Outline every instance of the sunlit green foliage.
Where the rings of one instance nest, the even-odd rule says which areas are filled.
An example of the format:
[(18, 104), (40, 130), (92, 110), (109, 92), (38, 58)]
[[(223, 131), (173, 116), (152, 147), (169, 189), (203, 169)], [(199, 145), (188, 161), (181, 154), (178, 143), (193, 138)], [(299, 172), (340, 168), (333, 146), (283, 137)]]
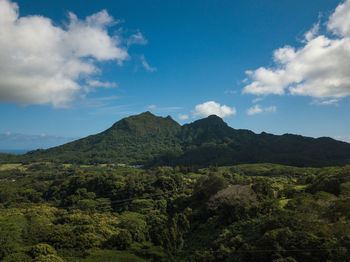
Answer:
[(130, 168), (113, 165), (65, 165), (43, 162), (19, 165), (8, 170), (0, 185), (0, 260), (9, 262), (14, 261), (32, 262), (37, 261), (55, 262), (68, 261), (251, 261), (325, 261), (344, 262), (350, 257), (350, 167), (300, 168), (269, 164), (260, 164), (212, 167), (202, 169), (181, 166), (173, 167), (166, 166), (149, 169)]

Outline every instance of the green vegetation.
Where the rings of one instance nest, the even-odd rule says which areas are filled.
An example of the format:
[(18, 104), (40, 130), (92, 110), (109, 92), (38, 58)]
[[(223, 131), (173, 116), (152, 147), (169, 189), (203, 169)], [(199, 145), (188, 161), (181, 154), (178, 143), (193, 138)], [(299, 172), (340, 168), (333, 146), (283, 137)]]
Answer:
[(303, 168), (270, 164), (251, 164), (202, 168), (180, 166), (172, 167), (166, 166), (149, 169), (129, 168), (116, 165), (85, 165), (39, 162), (33, 163), (0, 166), (0, 261), (78, 261), (82, 262), (95, 261), (246, 261), (350, 261), (350, 166), (315, 168)]
[(85, 165), (98, 164), (131, 165), (142, 165), (146, 167), (165, 166), (192, 166), (207, 167), (211, 165), (223, 166), (250, 163), (273, 163), (287, 165), (321, 167), (325, 166), (350, 164), (350, 144), (323, 137), (318, 139), (288, 134), (280, 136), (264, 133), (256, 134), (248, 130), (237, 130), (230, 127), (220, 118), (216, 116), (212, 116), (181, 126), (170, 117), (162, 118), (147, 112), (136, 116), (132, 116), (121, 120), (105, 131), (64, 145), (46, 150), (36, 150), (21, 156), (16, 155), (0, 154), (0, 163), (15, 163), (48, 162)]

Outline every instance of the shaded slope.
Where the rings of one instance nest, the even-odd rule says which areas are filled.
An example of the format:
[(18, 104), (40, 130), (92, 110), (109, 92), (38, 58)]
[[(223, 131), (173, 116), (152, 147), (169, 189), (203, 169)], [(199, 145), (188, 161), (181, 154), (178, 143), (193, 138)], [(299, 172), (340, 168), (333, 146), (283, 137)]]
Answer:
[(116, 123), (110, 128), (98, 134), (89, 136), (85, 138), (57, 147), (46, 150), (35, 151), (29, 154), (31, 159), (42, 160), (52, 160), (60, 162), (89, 163), (89, 164), (98, 163), (123, 163), (134, 164), (138, 163), (143, 164), (155, 157), (169, 151), (180, 151), (179, 143), (175, 135), (182, 127), (170, 117), (163, 118), (155, 116), (148, 111), (139, 115), (129, 117), (121, 120)]
[(248, 130), (237, 130), (230, 127), (220, 118), (216, 116), (212, 116), (181, 126), (170, 117), (158, 117), (148, 112), (122, 119), (105, 131), (64, 145), (46, 150), (39, 150), (29, 153), (24, 157), (26, 161), (50, 161), (74, 163), (110, 163), (143, 164), (148, 166), (167, 165), (196, 165), (201, 166), (267, 162), (299, 166), (316, 166), (341, 165), (350, 163), (350, 144), (329, 138), (311, 138), (298, 135), (286, 134), (281, 136), (264, 133), (256, 134)]

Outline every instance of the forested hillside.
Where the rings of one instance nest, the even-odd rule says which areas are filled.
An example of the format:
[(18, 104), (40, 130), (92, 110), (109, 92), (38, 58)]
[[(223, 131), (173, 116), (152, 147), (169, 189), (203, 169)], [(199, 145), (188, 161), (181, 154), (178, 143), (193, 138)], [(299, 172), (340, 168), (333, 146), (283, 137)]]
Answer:
[(121, 120), (105, 131), (64, 145), (46, 150), (37, 150), (22, 156), (7, 155), (3, 154), (0, 159), (3, 163), (12, 162), (26, 162), (49, 161), (58, 163), (94, 164), (109, 163), (129, 165), (139, 164), (147, 166), (160, 166), (164, 165), (173, 166), (179, 165), (207, 167), (211, 165), (228, 165), (248, 163), (263, 163), (267, 162), (297, 166), (312, 166), (316, 167), (332, 165), (342, 165), (350, 163), (350, 144), (324, 137), (316, 139), (298, 135), (286, 134), (281, 136), (264, 133), (256, 134), (248, 130), (239, 130), (231, 128), (220, 118), (213, 115), (195, 122), (181, 126), (169, 116), (165, 118), (155, 116), (148, 111), (139, 115), (129, 117)]
[(247, 261), (267, 262), (324, 261), (345, 262), (350, 256), (350, 166), (321, 168), (300, 168), (268, 164), (255, 164), (199, 169), (188, 167), (159, 167), (147, 170), (118, 167), (114, 165), (82, 166), (67, 164), (34, 163), (26, 165), (10, 164), (0, 165), (0, 260), (8, 262), (79, 261), (83, 262), (132, 261)]

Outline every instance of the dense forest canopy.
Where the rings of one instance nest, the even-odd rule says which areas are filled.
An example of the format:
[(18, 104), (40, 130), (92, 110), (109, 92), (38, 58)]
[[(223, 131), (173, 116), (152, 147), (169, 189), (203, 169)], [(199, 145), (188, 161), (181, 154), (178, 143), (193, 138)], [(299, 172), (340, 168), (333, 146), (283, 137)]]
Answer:
[(151, 169), (123, 168), (116, 165), (87, 165), (41, 163), (26, 164), (4, 164), (0, 166), (0, 261), (7, 261), (141, 261), (291, 261), (347, 261), (350, 256), (350, 167), (302, 168), (269, 164), (252, 164), (199, 169), (195, 167), (159, 167)]

